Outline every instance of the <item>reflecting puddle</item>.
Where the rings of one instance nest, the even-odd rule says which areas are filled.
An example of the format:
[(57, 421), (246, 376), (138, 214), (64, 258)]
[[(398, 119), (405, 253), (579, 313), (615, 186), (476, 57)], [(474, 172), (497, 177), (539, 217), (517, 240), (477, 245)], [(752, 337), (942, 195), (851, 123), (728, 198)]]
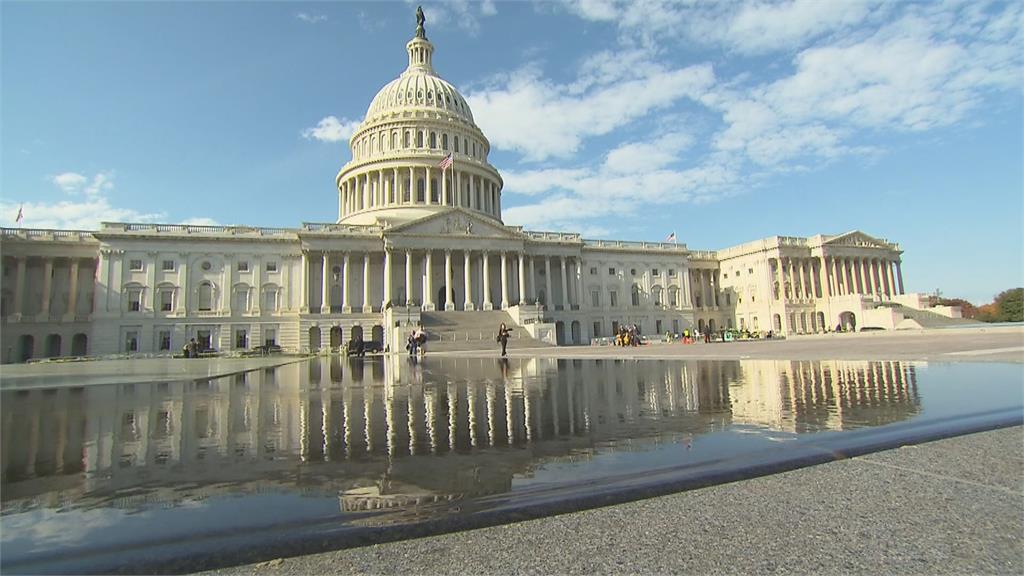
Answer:
[(4, 569), (27, 571), (106, 569), (135, 561), (211, 551), (214, 546), (258, 546), (261, 541), (312, 530), (319, 535), (351, 527), (395, 526), (507, 507), (519, 495), (592, 490), (603, 483), (724, 462), (742, 462), (878, 427), (894, 428), (1022, 407), (1020, 366), (993, 364), (931, 364), (899, 362), (672, 361), (430, 358), (417, 363), (401, 357), (363, 360), (332, 357), (210, 380), (2, 392), (2, 560)]

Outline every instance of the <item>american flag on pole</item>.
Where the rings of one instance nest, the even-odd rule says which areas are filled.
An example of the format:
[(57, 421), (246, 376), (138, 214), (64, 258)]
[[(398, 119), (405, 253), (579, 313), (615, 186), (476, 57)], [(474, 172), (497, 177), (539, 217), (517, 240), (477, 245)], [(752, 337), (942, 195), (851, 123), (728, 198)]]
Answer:
[(446, 157), (444, 157), (438, 165), (442, 170), (446, 170), (448, 168), (453, 166), (453, 156), (450, 152)]
[(19, 206), (19, 208), (15, 221), (20, 224), (23, 219), (23, 206)]
[(674, 231), (668, 235), (665, 240), (665, 242), (676, 242), (676, 234)]

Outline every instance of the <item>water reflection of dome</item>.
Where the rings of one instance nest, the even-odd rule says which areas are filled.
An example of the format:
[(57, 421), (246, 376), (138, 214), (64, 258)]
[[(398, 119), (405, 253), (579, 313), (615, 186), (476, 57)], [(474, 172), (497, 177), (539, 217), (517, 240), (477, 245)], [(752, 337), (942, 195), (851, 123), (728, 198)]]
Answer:
[[(507, 371), (483, 359), (445, 359), (411, 367), (402, 360), (372, 363), (323, 358), (310, 365), (296, 364), (205, 382), (3, 392), (3, 503), (39, 496), (44, 507), (56, 488), (67, 496), (81, 493), (92, 506), (139, 506), (155, 501), (174, 501), (268, 488), (359, 495), (352, 491), (375, 485), (394, 503), (409, 498), (491, 494), (509, 490), (512, 478), (529, 476), (539, 465), (612, 451), (646, 450), (656, 443), (743, 423), (786, 431), (834, 429), (899, 421), (919, 412), (914, 365), (897, 362), (664, 362), (532, 360), (510, 362)], [(530, 446), (530, 450), (502, 450), (508, 446)], [(14, 442), (12, 438), (33, 438), (32, 442)]]

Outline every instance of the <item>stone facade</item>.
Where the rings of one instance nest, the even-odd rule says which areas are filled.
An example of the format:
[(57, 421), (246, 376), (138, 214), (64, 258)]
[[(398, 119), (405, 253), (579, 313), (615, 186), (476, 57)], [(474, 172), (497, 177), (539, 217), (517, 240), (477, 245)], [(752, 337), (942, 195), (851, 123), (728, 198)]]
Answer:
[(2, 290), (3, 362), (68, 355), (170, 354), (194, 337), (203, 347), (232, 352), (270, 343), (298, 352), (339, 346), (351, 338), (373, 339), (395, 349), (423, 312), (504, 310), (532, 336), (557, 344), (583, 344), (609, 337), (621, 326), (636, 324), (647, 335), (733, 328), (789, 334), (820, 332), (837, 325), (855, 329), (862, 314), (903, 293), (900, 246), (859, 232), (807, 238), (774, 237), (718, 251), (689, 251), (684, 244), (585, 240), (579, 234), (524, 230), (501, 222), (502, 177), (488, 161), (489, 145), (461, 94), (432, 71), (433, 46), (422, 34), (408, 42), (409, 66), (401, 76), (380, 90), (351, 139), (352, 160), (337, 175), (339, 209), (336, 223), (305, 223), (297, 228), (272, 228), (106, 223), (97, 231), (2, 229), (3, 279)]

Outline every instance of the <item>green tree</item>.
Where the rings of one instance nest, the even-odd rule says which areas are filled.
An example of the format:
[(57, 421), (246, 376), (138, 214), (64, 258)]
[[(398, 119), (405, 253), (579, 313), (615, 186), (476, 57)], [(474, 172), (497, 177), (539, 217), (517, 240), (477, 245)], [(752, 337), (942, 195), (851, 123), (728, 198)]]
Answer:
[(998, 312), (998, 321), (1009, 322), (1020, 322), (1024, 321), (1024, 288), (1019, 287), (1007, 290), (997, 295), (994, 301)]

